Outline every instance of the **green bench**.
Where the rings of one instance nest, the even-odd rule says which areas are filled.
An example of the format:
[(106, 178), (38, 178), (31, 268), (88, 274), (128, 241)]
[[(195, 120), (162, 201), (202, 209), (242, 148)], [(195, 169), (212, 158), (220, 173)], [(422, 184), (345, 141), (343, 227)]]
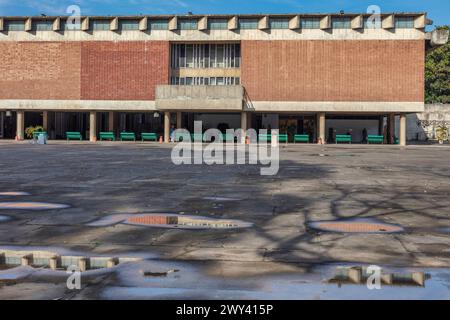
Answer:
[(179, 142), (184, 141), (184, 142), (189, 141), (189, 140), (191, 136), (189, 133), (185, 132), (175, 132), (175, 142)]
[(278, 136), (278, 140), (281, 144), (282, 141), (282, 143), (286, 143), (287, 145), (288, 141), (288, 134), (279, 134)]
[(258, 136), (258, 140), (259, 142), (263, 142), (268, 143), (266, 142), (271, 142), (272, 138), (272, 135), (270, 134), (259, 134)]
[(156, 133), (141, 133), (141, 136), (142, 142), (147, 141), (158, 141), (158, 137)]
[(235, 136), (231, 134), (222, 134), (222, 138), (223, 142), (233, 142), (234, 144), (235, 140)]
[(195, 133), (193, 134), (191, 134), (191, 141), (196, 142), (201, 142), (205, 141), (205, 138), (203, 134)]
[(368, 135), (367, 140), (367, 142), (368, 144), (373, 143), (379, 143), (383, 144), (384, 142), (384, 136), (380, 135)]
[(107, 140), (115, 141), (116, 139), (113, 132), (100, 132), (99, 137), (100, 137), (100, 141)]
[[(259, 134), (258, 137), (259, 142), (265, 142), (265, 143), (273, 141), (272, 140), (272, 134)], [(278, 142), (288, 143), (288, 135), (286, 134), (278, 134)]]
[(77, 140), (81, 141), (83, 140), (82, 136), (80, 132), (66, 132), (66, 137), (67, 141), (72, 140)]
[(309, 135), (307, 134), (295, 134), (294, 137), (294, 143), (300, 142), (305, 143), (309, 143), (310, 139)]
[(134, 132), (121, 132), (120, 135), (120, 140), (123, 141), (136, 141), (136, 136)]
[(351, 144), (352, 140), (352, 136), (350, 135), (336, 135), (336, 144), (340, 142), (346, 142)]

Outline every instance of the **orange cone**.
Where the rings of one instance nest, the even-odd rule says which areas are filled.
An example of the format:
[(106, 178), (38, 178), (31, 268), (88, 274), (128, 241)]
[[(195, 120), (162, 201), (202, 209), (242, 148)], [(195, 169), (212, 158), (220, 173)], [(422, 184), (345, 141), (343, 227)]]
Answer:
[(250, 145), (250, 139), (248, 136), (246, 139), (246, 144), (249, 145)]
[(160, 144), (164, 143), (163, 142), (163, 138), (164, 137), (160, 136), (159, 141)]

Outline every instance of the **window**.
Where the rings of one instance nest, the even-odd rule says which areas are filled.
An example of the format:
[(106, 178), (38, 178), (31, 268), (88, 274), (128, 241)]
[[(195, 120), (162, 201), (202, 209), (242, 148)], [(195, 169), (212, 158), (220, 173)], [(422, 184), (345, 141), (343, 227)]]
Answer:
[(239, 19), (239, 28), (242, 29), (258, 29), (258, 25), (259, 21), (258, 19)]
[(217, 86), (224, 85), (240, 85), (240, 77), (171, 77), (170, 80), (171, 85), (190, 85), (188, 86), (197, 85)]
[(414, 17), (396, 17), (395, 20), (395, 27), (398, 28), (402, 29), (403, 28), (414, 28)]
[(168, 30), (168, 20), (150, 20), (149, 22), (149, 26), (150, 30)]
[(269, 22), (271, 30), (272, 29), (288, 29), (289, 27), (289, 19), (287, 18), (270, 18)]
[(53, 22), (48, 20), (43, 20), (45, 21), (33, 21), (33, 24), (32, 29), (36, 31), (52, 31), (53, 29)]
[(228, 21), (227, 19), (215, 18), (210, 18), (212, 19), (208, 19), (208, 29), (213, 30), (227, 30), (228, 28)]
[(197, 30), (198, 28), (198, 24), (197, 20), (191, 19), (178, 19), (178, 29), (181, 30)]
[(349, 17), (333, 17), (332, 20), (332, 28), (335, 29), (350, 29), (351, 27), (351, 18)]
[[(377, 28), (381, 28), (381, 18), (368, 17), (364, 17), (363, 20), (363, 24), (364, 28), (371, 29)], [(370, 26), (369, 24), (370, 22)]]
[(80, 30), (81, 26), (81, 20), (79, 21), (75, 20), (77, 19), (73, 19), (69, 21), (67, 20), (61, 20), (60, 30)]
[(240, 68), (240, 58), (241, 57), (240, 44), (232, 43), (228, 43), (224, 44), (172, 44), (171, 49), (171, 68)]
[(119, 29), (122, 30), (139, 30), (139, 21), (137, 20), (119, 20)]
[(25, 31), (25, 21), (21, 20), (6, 20), (5, 23), (5, 30), (8, 31)]
[(101, 31), (108, 31), (110, 30), (110, 26), (111, 24), (109, 20), (92, 20), (91, 23), (91, 28), (92, 30)]
[(320, 18), (302, 18), (300, 19), (301, 23), (301, 28), (304, 29), (320, 29)]

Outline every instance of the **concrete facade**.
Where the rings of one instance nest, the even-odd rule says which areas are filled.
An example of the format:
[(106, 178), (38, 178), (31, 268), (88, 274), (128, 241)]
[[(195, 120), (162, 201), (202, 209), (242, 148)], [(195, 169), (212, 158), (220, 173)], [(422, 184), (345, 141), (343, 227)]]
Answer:
[(424, 112), (420, 113), (408, 114), (407, 117), (407, 139), (411, 141), (419, 141), (436, 140), (436, 130), (439, 126), (444, 125), (450, 128), (450, 105), (446, 104), (430, 104), (425, 106)]
[[(0, 17), (0, 111), (14, 111), (18, 122), (25, 113), (41, 112), (44, 126), (51, 129), (54, 117), (49, 116), (49, 112), (89, 112), (89, 139), (93, 142), (100, 127), (117, 132), (115, 113), (136, 113), (161, 119), (161, 133), (167, 143), (170, 126), (189, 127), (196, 113), (236, 113), (242, 115), (245, 126), (262, 125), (261, 114), (272, 114), (315, 117), (315, 142), (327, 142), (326, 123), (327, 116), (362, 115), (383, 117), (423, 112), (424, 108), (424, 65), (426, 45), (434, 38), (437, 43), (440, 37), (425, 32), (425, 26), (431, 23), (424, 13), (381, 14), (382, 28), (374, 29), (364, 25), (365, 14), (352, 14), (205, 16), (189, 16), (189, 21), (196, 21), (195, 30), (181, 30), (179, 20), (187, 17), (179, 16), (81, 17), (78, 30), (65, 30), (66, 17)], [(172, 47), (176, 44), (187, 46), (200, 43), (214, 46), (214, 53), (208, 53), (207, 67), (202, 59), (198, 61), (199, 51), (190, 56), (187, 49), (175, 59), (183, 59), (183, 64), (173, 65)], [(220, 18), (227, 22), (223, 30), (211, 30), (207, 20), (212, 18)], [(229, 64), (219, 44), (233, 44), (233, 63)], [(109, 20), (109, 30), (95, 30), (92, 23), (97, 19)], [(35, 24), (49, 19), (53, 22), (51, 30), (43, 31), (33, 29)], [(344, 28), (333, 27), (333, 21), (350, 16), (351, 24)], [(253, 29), (241, 28), (241, 19), (257, 19)], [(397, 16), (409, 18), (410, 24), (406, 27), (396, 27)], [(135, 30), (121, 30), (121, 20), (133, 21)], [(320, 23), (312, 29), (303, 25), (305, 19), (319, 19)], [(23, 31), (9, 29), (9, 22), (24, 22)], [(87, 120), (73, 118), (72, 125), (85, 129)], [(271, 18), (281, 19), (286, 24), (281, 28), (272, 27)], [(23, 125), (17, 123), (17, 138), (23, 138)], [(156, 20), (165, 22), (159, 31), (151, 26)], [(172, 82), (172, 78), (188, 80), (196, 85)], [(143, 123), (142, 118), (136, 118), (139, 125), (127, 125), (132, 129)], [(121, 123), (131, 123), (123, 114)], [(297, 122), (299, 132), (304, 127)], [(214, 58), (214, 66), (208, 65)]]

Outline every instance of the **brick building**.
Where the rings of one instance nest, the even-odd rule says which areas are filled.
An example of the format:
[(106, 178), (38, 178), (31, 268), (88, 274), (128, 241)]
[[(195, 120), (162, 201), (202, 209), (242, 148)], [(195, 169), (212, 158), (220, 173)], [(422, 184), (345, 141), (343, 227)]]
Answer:
[[(398, 14), (382, 14), (379, 20), (364, 14), (239, 15), (90, 17), (76, 19), (65, 17), (0, 17), (0, 138), (23, 138), (26, 126), (43, 125), (51, 139), (65, 139), (65, 131), (77, 131), (93, 142), (101, 131), (123, 132), (154, 132), (163, 135), (167, 142), (170, 124), (192, 130), (194, 120), (202, 120), (205, 128), (277, 129), (291, 137), (297, 133), (309, 134), (312, 142), (325, 141), (332, 142), (335, 134), (352, 132), (353, 142), (360, 142), (364, 128), (370, 134), (383, 134), (391, 144), (397, 135), (401, 144), (406, 144), (406, 114), (424, 111), (424, 65), (426, 48), (437, 44), (433, 33), (424, 31), (431, 22), (424, 13), (402, 13)], [(395, 128), (395, 116), (400, 117), (399, 126)]]

